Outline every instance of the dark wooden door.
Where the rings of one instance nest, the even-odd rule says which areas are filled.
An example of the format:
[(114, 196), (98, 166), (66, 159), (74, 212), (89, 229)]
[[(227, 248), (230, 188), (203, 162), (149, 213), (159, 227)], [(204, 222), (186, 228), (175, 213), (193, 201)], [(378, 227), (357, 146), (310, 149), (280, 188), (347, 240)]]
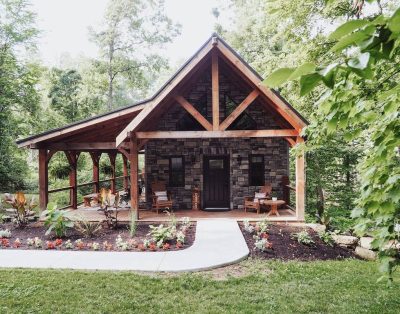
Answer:
[(229, 156), (204, 156), (204, 184), (203, 188), (204, 194), (204, 209), (213, 210), (225, 210), (230, 209), (230, 192), (229, 185), (230, 179), (229, 172), (230, 174), (229, 160)]

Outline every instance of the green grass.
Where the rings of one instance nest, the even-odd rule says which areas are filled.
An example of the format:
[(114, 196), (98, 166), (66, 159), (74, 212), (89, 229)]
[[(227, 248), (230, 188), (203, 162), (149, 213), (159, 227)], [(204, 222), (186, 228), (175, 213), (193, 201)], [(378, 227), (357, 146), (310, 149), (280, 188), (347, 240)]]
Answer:
[[(395, 282), (391, 288), (387, 288), (385, 283), (377, 283), (376, 263), (356, 260), (317, 262), (288, 262), (247, 260), (236, 266), (206, 273), (150, 276), (126, 272), (90, 272), (76, 271), (0, 269), (0, 312), (41, 313), (109, 313), (114, 312), (163, 313), (222, 313), (226, 312), (265, 313), (398, 313), (400, 306), (400, 277), (397, 273)], [(227, 276), (224, 280), (216, 279), (216, 275)], [(237, 274), (232, 276), (226, 273)]]

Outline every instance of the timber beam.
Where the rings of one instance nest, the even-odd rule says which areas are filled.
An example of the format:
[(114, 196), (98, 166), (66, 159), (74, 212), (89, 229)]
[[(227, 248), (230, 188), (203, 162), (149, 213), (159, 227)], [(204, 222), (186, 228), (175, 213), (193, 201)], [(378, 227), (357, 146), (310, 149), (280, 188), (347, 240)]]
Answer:
[[(98, 142), (82, 143), (64, 142), (62, 143), (58, 143), (34, 144), (29, 147), (32, 149), (46, 149), (60, 151), (84, 151), (107, 150), (117, 150), (116, 142)], [(127, 149), (129, 144), (123, 142), (120, 147)]]
[(177, 139), (192, 138), (235, 138), (270, 137), (287, 137), (298, 136), (298, 132), (293, 129), (277, 129), (275, 130), (248, 130), (226, 131), (159, 131), (137, 132), (135, 137), (138, 139), (162, 139), (173, 138)]
[(203, 126), (206, 130), (210, 131), (213, 129), (213, 125), (199, 112), (198, 113), (197, 109), (182, 96), (176, 96), (175, 99), (188, 113), (192, 115), (193, 118)]

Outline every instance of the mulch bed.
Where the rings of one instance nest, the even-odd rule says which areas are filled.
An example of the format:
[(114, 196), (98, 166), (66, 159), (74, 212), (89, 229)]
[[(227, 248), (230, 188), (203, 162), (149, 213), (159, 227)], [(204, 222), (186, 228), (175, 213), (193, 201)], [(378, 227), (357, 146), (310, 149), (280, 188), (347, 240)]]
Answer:
[(253, 235), (244, 230), (243, 224), (240, 224), (240, 227), (250, 251), (250, 256), (265, 259), (296, 260), (306, 261), (321, 260), (335, 260), (349, 258), (357, 258), (352, 250), (335, 245), (331, 246), (325, 244), (314, 230), (307, 228), (307, 230), (315, 243), (309, 246), (298, 242), (297, 240), (291, 238), (292, 234), (305, 230), (304, 228), (281, 225), (269, 225), (268, 230), (268, 241), (271, 242), (273, 247), (264, 252), (254, 248), (255, 239), (253, 239)]
[[(139, 223), (137, 229), (135, 237), (131, 239), (129, 232), (129, 226), (126, 224), (121, 224), (115, 229), (110, 229), (104, 226), (93, 238), (85, 238), (73, 228), (68, 229), (66, 237), (62, 238), (64, 245), (67, 240), (73, 242), (80, 239), (86, 244), (96, 242), (100, 244), (100, 248), (99, 251), (104, 251), (103, 244), (106, 240), (112, 247), (111, 251), (117, 251), (116, 245), (116, 239), (119, 234), (124, 241), (133, 240), (140, 244), (145, 239), (151, 239), (147, 235), (150, 230), (149, 225), (157, 226), (160, 223)], [(38, 237), (43, 241), (43, 247), (46, 248), (46, 241), (55, 241), (56, 237), (52, 234), (46, 236), (45, 234), (47, 229), (44, 227), (42, 221), (30, 224), (24, 228), (16, 228), (14, 224), (10, 223), (0, 224), (0, 229), (7, 229), (11, 231), (11, 238), (8, 239), (11, 246), (5, 249), (14, 249), (13, 244), (18, 237), (21, 242), (21, 246), (17, 249), (35, 249), (27, 245), (27, 239)], [(176, 240), (169, 241), (170, 246), (169, 250), (173, 251), (185, 249), (191, 246), (195, 239), (196, 223), (191, 221), (191, 225), (186, 232), (185, 241), (181, 248), (176, 246)], [(143, 251), (140, 247), (131, 249), (128, 251)], [(85, 247), (80, 250), (93, 250), (92, 248)], [(155, 251), (162, 251), (162, 248), (156, 248)], [(4, 249), (1, 244), (0, 242), (0, 249)], [(61, 249), (66, 250), (63, 245)], [(179, 224), (178, 222), (177, 228), (179, 228)], [(150, 250), (148, 247), (146, 251)], [(58, 246), (56, 249), (60, 249)], [(74, 248), (73, 250), (78, 250)]]

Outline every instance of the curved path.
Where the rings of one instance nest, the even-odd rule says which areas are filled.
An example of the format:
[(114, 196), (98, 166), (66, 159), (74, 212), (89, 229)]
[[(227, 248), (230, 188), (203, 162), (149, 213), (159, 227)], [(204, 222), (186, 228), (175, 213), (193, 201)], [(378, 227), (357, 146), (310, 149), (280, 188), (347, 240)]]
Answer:
[(236, 263), (246, 258), (249, 253), (247, 245), (236, 221), (227, 219), (214, 219), (210, 220), (202, 220), (197, 222), (195, 241), (191, 247), (180, 251), (154, 252), (110, 252), (68, 251), (24, 250), (0, 250), (0, 267), (7, 267), (69, 269), (94, 270), (115, 270), (176, 272), (205, 270)]

